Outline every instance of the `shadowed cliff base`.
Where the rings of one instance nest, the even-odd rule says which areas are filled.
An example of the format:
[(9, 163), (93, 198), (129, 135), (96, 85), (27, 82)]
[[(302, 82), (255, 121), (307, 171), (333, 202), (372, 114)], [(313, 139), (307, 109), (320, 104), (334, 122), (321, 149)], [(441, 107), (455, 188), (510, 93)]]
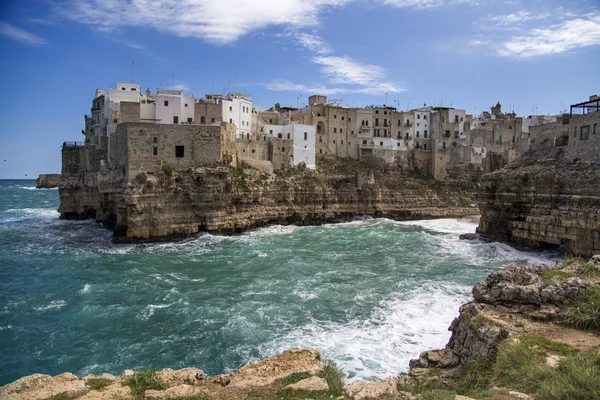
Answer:
[(92, 174), (80, 173), (63, 176), (59, 189), (61, 202), (59, 210), (63, 218), (75, 218), (94, 217), (114, 232), (114, 240), (118, 242), (138, 242), (176, 240), (203, 231), (225, 234), (241, 233), (246, 230), (270, 224), (316, 225), (349, 221), (363, 216), (404, 220), (461, 217), (478, 214), (478, 209), (472, 198), (473, 188), (452, 187), (398, 165), (391, 166), (377, 160), (366, 162), (336, 159), (322, 159), (316, 172), (301, 166), (276, 171), (272, 174), (260, 171), (242, 162), (239, 166), (208, 167), (178, 171), (171, 169), (154, 173), (141, 173), (127, 181), (120, 170), (107, 170)]

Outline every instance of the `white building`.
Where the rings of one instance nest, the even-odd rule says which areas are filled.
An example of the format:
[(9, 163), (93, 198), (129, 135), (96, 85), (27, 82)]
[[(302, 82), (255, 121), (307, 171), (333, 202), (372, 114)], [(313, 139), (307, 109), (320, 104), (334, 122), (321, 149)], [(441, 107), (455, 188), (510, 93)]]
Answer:
[(235, 93), (229, 93), (226, 99), (222, 99), (222, 113), (223, 121), (226, 122), (235, 124), (237, 137), (242, 138), (249, 139), (252, 132), (252, 108), (253, 110), (251, 97), (247, 95)]
[(307, 168), (316, 169), (316, 126), (293, 123), (285, 125), (263, 125), (264, 135), (271, 138), (288, 139), (293, 141), (293, 162), (295, 166), (303, 162), (306, 164)]
[(189, 97), (184, 96), (183, 91), (175, 90), (158, 90), (155, 96), (155, 115), (156, 123), (163, 124), (171, 124), (192, 123), (194, 116), (194, 107), (195, 99), (193, 95)]

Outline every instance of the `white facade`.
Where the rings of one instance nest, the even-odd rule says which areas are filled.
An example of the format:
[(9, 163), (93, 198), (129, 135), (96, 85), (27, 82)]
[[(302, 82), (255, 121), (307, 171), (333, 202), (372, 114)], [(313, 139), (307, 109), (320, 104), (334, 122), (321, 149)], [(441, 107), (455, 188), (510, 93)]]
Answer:
[(263, 129), (266, 136), (270, 138), (289, 139), (293, 141), (293, 162), (295, 166), (304, 161), (308, 169), (316, 169), (316, 127), (313, 125), (309, 125), (293, 123), (285, 125), (264, 125)]
[(251, 97), (247, 95), (231, 93), (222, 102), (222, 110), (223, 122), (232, 123), (236, 125), (236, 136), (239, 138), (249, 139), (252, 132), (253, 119), (252, 116), (252, 110), (253, 110)]
[(192, 123), (194, 115), (194, 109), (195, 99), (193, 96), (187, 97), (183, 95), (183, 91), (173, 90), (157, 90), (155, 97), (156, 122), (160, 124), (171, 124)]

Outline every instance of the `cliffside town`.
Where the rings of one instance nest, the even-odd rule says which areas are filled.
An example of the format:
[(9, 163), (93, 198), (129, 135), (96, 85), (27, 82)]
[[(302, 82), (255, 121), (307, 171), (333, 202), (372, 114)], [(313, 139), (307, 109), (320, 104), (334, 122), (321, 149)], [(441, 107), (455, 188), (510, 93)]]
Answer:
[[(116, 241), (171, 240), (201, 231), (231, 233), (270, 223), (313, 224), (343, 221), (362, 215), (406, 219), (464, 216), (480, 212), (472, 200), (476, 184), (483, 182), (478, 205), (483, 215), (479, 231), (503, 241), (525, 246), (552, 244), (585, 256), (598, 251), (598, 196), (596, 183), (598, 163), (596, 127), (597, 112), (571, 118), (535, 116), (525, 118), (503, 113), (500, 103), (475, 118), (460, 109), (427, 106), (404, 112), (385, 105), (354, 108), (328, 102), (325, 96), (312, 95), (306, 108), (273, 107), (268, 111), (252, 105), (251, 96), (231, 93), (227, 96), (209, 94), (198, 100), (175, 89), (141, 93), (139, 85), (119, 83), (107, 93), (98, 89), (92, 103), (91, 116), (85, 116), (84, 142), (64, 142), (62, 151), (63, 167), (59, 189), (61, 218), (95, 218), (113, 230)], [(513, 171), (531, 170), (518, 178)], [(598, 103), (598, 96), (591, 96), (589, 105)]]

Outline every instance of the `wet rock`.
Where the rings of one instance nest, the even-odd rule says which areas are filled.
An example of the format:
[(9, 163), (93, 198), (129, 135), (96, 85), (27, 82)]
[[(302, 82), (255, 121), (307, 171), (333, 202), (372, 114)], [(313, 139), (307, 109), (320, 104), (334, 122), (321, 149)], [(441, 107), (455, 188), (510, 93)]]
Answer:
[(284, 388), (294, 390), (311, 392), (312, 391), (325, 391), (329, 390), (327, 382), (325, 379), (314, 376), (309, 378), (302, 380), (294, 384), (289, 385)]

